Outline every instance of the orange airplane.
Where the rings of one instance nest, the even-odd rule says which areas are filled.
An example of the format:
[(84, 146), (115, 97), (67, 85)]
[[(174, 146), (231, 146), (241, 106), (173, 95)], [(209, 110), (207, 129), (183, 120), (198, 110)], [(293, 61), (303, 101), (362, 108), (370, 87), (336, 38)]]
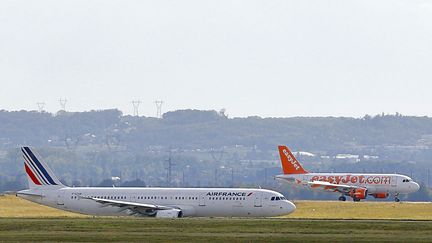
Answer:
[(386, 198), (390, 195), (393, 195), (396, 202), (400, 202), (399, 194), (405, 194), (415, 192), (419, 190), (419, 184), (415, 182), (408, 176), (397, 174), (376, 174), (354, 173), (310, 173), (304, 169), (300, 163), (286, 146), (278, 146), (281, 161), (284, 174), (276, 176), (276, 179), (290, 183), (305, 186), (311, 188), (318, 188), (327, 191), (340, 193), (339, 201), (345, 201), (347, 196), (352, 197), (354, 201), (359, 201), (366, 198), (369, 195), (375, 198)]

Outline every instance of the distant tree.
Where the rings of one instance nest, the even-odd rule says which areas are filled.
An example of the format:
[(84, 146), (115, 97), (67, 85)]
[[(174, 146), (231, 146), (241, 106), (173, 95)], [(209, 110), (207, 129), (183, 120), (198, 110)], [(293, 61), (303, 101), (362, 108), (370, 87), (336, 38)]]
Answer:
[(189, 110), (181, 110), (170, 112), (164, 113), (163, 116), (163, 120), (168, 123), (175, 124), (182, 124), (199, 123), (219, 121), (227, 119), (227, 117), (213, 110), (209, 111), (205, 111), (195, 110), (187, 109)]
[(110, 179), (106, 179), (104, 180), (97, 185), (99, 187), (112, 187), (113, 185), (113, 181)]
[(146, 183), (143, 181), (139, 179), (135, 179), (135, 180), (130, 181), (126, 181), (120, 185), (123, 187), (146, 187)]

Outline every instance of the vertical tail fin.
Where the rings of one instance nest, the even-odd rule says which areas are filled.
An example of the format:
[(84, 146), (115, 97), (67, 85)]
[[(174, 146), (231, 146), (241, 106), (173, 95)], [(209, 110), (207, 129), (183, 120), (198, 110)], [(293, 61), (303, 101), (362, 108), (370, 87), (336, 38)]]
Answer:
[(28, 180), (30, 189), (35, 188), (46, 186), (64, 186), (58, 179), (44, 161), (33, 151), (28, 147), (20, 147), (23, 154), (24, 161), (24, 165)]
[(300, 163), (288, 148), (287, 146), (278, 146), (279, 153), (283, 170), (284, 174), (305, 174), (309, 172), (305, 170), (304, 170)]

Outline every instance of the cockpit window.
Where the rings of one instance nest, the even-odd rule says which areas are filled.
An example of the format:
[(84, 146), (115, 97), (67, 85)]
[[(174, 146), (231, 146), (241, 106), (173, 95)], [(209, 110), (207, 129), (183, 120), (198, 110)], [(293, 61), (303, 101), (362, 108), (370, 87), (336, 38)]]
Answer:
[(407, 179), (403, 179), (402, 183), (403, 182), (409, 182), (411, 180)]
[(271, 199), (269, 200), (273, 201), (277, 200), (275, 201), (284, 200), (288, 200), (284, 197), (271, 197)]

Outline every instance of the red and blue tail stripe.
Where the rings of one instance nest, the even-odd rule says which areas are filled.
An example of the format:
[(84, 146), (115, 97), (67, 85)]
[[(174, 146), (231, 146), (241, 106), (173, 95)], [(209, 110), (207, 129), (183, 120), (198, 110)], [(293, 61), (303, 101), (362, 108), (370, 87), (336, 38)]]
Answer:
[(25, 168), (27, 173), (33, 182), (37, 185), (57, 185), (57, 184), (50, 175), (47, 171), (42, 164), (30, 149), (29, 147), (22, 147), (21, 149), (23, 153), (23, 155), (25, 162)]
[(24, 164), (26, 172), (29, 176), (33, 182), (33, 183), (37, 185), (41, 185), (40, 181), (36, 177), (30, 168), (28, 167), (26, 161)]

